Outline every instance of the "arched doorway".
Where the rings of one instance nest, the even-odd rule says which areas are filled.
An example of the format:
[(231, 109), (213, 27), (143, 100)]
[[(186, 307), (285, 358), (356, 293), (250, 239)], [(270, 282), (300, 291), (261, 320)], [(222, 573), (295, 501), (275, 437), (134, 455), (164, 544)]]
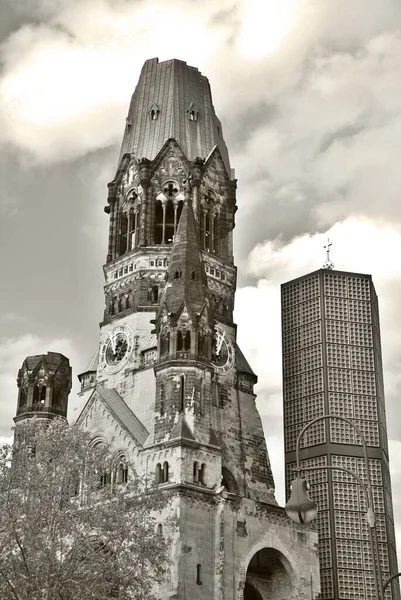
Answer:
[(263, 548), (254, 554), (248, 565), (244, 590), (244, 600), (289, 600), (293, 594), (293, 586), (291, 580), (290, 566), (288, 561), (281, 552), (273, 548)]

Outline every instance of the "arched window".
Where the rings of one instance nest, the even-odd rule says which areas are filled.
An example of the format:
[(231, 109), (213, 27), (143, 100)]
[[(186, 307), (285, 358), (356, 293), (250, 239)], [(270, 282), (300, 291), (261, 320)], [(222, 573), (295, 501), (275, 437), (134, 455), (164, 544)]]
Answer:
[(180, 270), (176, 270), (174, 274), (174, 279), (179, 279), (181, 276), (181, 272)]
[(163, 534), (163, 528), (161, 523), (160, 522), (157, 526), (157, 534), (160, 538)]
[(127, 483), (128, 479), (128, 468), (125, 457), (120, 457), (118, 461), (116, 470), (115, 477), (116, 484), (123, 484)]
[(186, 351), (190, 351), (191, 343), (191, 334), (189, 330), (187, 330), (185, 334), (184, 345), (184, 350)]
[(183, 412), (185, 407), (185, 379), (183, 375), (181, 375), (180, 378), (180, 412)]
[(167, 244), (172, 244), (174, 240), (175, 228), (175, 213), (174, 208), (173, 201), (169, 199), (166, 206), (165, 225), (165, 231), (164, 242)]
[(122, 211), (120, 213), (120, 229), (119, 234), (120, 234), (119, 238), (120, 242), (119, 255), (122, 255), (126, 253), (127, 249), (128, 222), (128, 218), (126, 214)]
[(198, 479), (199, 471), (198, 463), (199, 462), (195, 461), (193, 467), (193, 481), (194, 483), (198, 483)]
[(201, 570), (201, 564), (198, 564), (196, 568), (196, 581), (197, 585), (202, 585), (201, 576), (202, 575)]
[(110, 484), (112, 479), (110, 471), (104, 471), (100, 476), (99, 483), (99, 487), (102, 488), (103, 488)]
[(163, 481), (161, 464), (159, 463), (157, 463), (156, 467), (155, 478), (156, 484), (164, 482)]
[(155, 244), (163, 244), (163, 220), (164, 222), (163, 215), (163, 207), (161, 201), (157, 201), (155, 207), (155, 229), (154, 233), (155, 239)]
[(166, 460), (163, 464), (163, 483), (168, 482), (169, 478), (169, 466), (167, 461)]
[(43, 385), (40, 390), (40, 396), (39, 400), (40, 404), (45, 404), (46, 396), (46, 387), (47, 386)]
[(37, 404), (39, 403), (39, 399), (40, 395), (39, 387), (37, 384), (34, 386), (33, 393), (33, 404)]
[(183, 340), (182, 331), (179, 329), (177, 332), (177, 351), (181, 351), (183, 347)]
[(191, 272), (191, 278), (192, 280), (196, 280), (196, 274), (194, 270)]

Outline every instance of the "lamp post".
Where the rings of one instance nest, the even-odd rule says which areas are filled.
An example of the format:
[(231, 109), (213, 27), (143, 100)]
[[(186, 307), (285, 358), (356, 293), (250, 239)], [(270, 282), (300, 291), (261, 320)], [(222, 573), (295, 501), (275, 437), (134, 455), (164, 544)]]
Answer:
[[(341, 416), (328, 414), (315, 418), (304, 426), (298, 436), (296, 444), (296, 469), (297, 475), (291, 486), (291, 495), (285, 507), (286, 512), (290, 519), (300, 524), (308, 523), (316, 517), (317, 513), (317, 505), (309, 498), (307, 481), (300, 476), (302, 471), (313, 471), (325, 469), (343, 471), (347, 473), (357, 480), (364, 492), (366, 503), (366, 519), (369, 525), (370, 541), (376, 596), (378, 600), (383, 600), (384, 596), (384, 591), (391, 581), (400, 574), (392, 575), (383, 585), (382, 580), (377, 538), (375, 526), (375, 516), (373, 508), (373, 497), (370, 474), (366, 442), (364, 436), (360, 430), (350, 419)], [(306, 430), (320, 420), (337, 419), (346, 422), (356, 431), (360, 438), (362, 443), (364, 460), (366, 472), (366, 485), (358, 475), (352, 471), (343, 467), (328, 465), (316, 467), (308, 467), (304, 469), (300, 467), (300, 442)]]

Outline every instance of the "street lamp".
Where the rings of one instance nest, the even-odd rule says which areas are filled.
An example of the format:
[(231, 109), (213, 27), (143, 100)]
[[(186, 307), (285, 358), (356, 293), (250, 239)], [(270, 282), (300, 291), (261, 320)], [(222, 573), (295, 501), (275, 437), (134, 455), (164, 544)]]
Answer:
[[(298, 436), (296, 444), (296, 469), (297, 475), (291, 486), (291, 495), (285, 507), (286, 512), (290, 519), (299, 524), (307, 523), (313, 520), (317, 514), (317, 505), (309, 498), (308, 491), (307, 481), (300, 476), (302, 471), (314, 471), (323, 469), (344, 471), (357, 480), (364, 492), (366, 503), (366, 519), (369, 525), (370, 539), (376, 596), (379, 600), (383, 600), (384, 596), (384, 591), (391, 581), (400, 574), (389, 577), (383, 585), (382, 580), (380, 562), (375, 524), (375, 516), (373, 508), (373, 497), (370, 474), (366, 442), (364, 436), (358, 427), (348, 418), (330, 414), (317, 417), (305, 425)], [(365, 485), (361, 478), (355, 473), (343, 467), (329, 465), (314, 467), (301, 468), (300, 463), (300, 442), (306, 430), (318, 421), (331, 419), (335, 419), (333, 418), (346, 422), (356, 431), (360, 438), (362, 443), (367, 482)]]

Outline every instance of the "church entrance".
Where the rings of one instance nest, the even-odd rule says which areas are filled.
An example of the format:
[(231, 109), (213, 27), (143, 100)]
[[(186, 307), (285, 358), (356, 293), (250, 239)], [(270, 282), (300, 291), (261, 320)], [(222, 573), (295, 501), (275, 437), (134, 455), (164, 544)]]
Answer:
[(271, 548), (263, 548), (253, 556), (248, 566), (244, 591), (244, 600), (289, 600), (292, 596), (293, 585), (291, 584), (290, 569), (288, 562), (282, 554), (278, 550)]

